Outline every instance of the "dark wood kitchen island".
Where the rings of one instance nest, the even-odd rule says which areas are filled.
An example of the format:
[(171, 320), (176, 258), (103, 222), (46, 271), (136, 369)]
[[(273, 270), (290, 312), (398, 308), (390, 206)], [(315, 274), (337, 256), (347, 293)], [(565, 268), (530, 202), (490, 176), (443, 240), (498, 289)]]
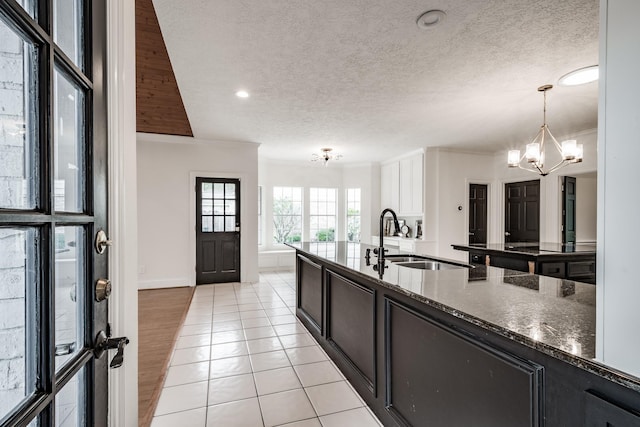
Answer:
[(383, 423), (387, 426), (640, 426), (640, 380), (593, 361), (595, 350), (595, 286), (587, 284), (489, 266), (436, 270), (421, 270), (401, 266), (386, 259), (382, 269), (373, 253), (368, 261), (365, 255), (373, 246), (348, 242), (295, 244), (297, 272), (297, 315)]

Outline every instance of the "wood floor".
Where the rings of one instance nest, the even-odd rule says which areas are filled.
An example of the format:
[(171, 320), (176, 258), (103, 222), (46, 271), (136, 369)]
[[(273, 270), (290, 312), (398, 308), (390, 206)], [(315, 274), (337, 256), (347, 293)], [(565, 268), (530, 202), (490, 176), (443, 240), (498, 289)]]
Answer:
[(178, 331), (183, 322), (195, 288), (191, 287), (180, 287), (164, 289), (140, 290), (138, 295), (139, 325), (139, 374), (138, 378), (139, 396), (139, 426), (144, 427), (149, 426), (153, 416), (173, 347), (176, 340)]

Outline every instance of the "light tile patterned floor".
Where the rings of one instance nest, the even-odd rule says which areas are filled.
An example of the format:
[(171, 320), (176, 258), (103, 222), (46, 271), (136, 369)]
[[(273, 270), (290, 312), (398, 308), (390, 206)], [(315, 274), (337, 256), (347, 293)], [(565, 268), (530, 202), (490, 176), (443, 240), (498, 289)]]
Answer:
[(151, 427), (215, 427), (269, 427), (276, 426), (299, 427), (380, 427), (379, 422), (302, 324), (295, 318), (295, 276), (293, 272), (272, 272), (261, 274), (259, 284), (225, 284), (198, 286), (175, 348)]

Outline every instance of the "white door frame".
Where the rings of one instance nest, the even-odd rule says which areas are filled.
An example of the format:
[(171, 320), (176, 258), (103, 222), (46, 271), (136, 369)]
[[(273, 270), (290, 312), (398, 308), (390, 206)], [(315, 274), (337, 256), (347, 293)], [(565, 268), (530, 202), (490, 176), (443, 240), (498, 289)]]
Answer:
[(122, 426), (133, 426), (138, 424), (138, 333), (137, 236), (137, 176), (136, 153), (136, 84), (135, 61), (135, 2), (128, 0), (108, 0), (106, 4), (107, 34), (107, 56), (106, 60), (107, 84), (108, 132), (108, 170), (109, 236), (114, 243), (109, 249), (109, 277), (112, 282), (112, 291), (109, 308), (109, 320), (114, 336), (127, 336), (131, 341), (125, 350), (125, 361), (121, 369), (109, 369), (109, 425), (113, 427)]

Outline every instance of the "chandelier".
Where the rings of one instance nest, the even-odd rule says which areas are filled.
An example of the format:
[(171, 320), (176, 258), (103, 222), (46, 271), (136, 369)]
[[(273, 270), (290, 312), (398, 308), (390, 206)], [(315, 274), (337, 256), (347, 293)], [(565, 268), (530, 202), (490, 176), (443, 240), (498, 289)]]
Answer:
[[(577, 140), (568, 140), (564, 141), (560, 144), (552, 134), (546, 122), (546, 99), (547, 91), (554, 87), (551, 85), (545, 85), (538, 88), (539, 91), (544, 93), (543, 123), (537, 134), (531, 143), (527, 144), (525, 153), (521, 158), (520, 150), (510, 150), (508, 153), (508, 165), (511, 169), (515, 167), (545, 176), (569, 164), (582, 162), (583, 158), (583, 144), (577, 144)], [(544, 169), (545, 145), (545, 137), (547, 134), (554, 146), (561, 155), (562, 160), (554, 166), (547, 170)], [(525, 158), (530, 167), (523, 167), (521, 164)]]
[(321, 150), (322, 154), (313, 154), (311, 160), (312, 161), (321, 161), (323, 162), (323, 166), (327, 166), (329, 160), (338, 160), (343, 156), (339, 154), (332, 154), (333, 149), (331, 148), (322, 148)]

